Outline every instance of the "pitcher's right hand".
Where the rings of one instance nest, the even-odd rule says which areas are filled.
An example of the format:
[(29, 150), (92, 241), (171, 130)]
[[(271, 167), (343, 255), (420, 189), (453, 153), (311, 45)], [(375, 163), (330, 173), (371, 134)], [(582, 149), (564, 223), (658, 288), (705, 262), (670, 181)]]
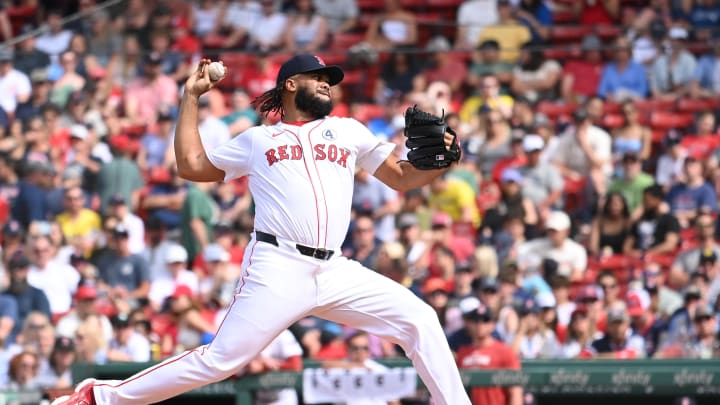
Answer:
[[(224, 79), (213, 82), (209, 76), (208, 65), (213, 61), (209, 59), (201, 59), (195, 72), (192, 73), (188, 78), (186, 82), (184, 91), (193, 96), (198, 97), (210, 90), (218, 83)], [(227, 77), (226, 73), (225, 77)]]

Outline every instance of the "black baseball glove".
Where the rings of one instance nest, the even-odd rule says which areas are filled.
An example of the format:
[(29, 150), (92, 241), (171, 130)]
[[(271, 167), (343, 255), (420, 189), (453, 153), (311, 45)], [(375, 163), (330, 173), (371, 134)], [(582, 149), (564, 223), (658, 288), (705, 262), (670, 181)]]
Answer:
[[(407, 138), (406, 145), (409, 150), (407, 156), (408, 161), (416, 168), (422, 170), (428, 170), (445, 168), (460, 160), (461, 153), (456, 134), (447, 124), (443, 116), (438, 117), (421, 110), (414, 106), (407, 109), (405, 113), (405, 129), (404, 133)], [(444, 137), (446, 132), (452, 134), (454, 138), (450, 148), (446, 148)]]

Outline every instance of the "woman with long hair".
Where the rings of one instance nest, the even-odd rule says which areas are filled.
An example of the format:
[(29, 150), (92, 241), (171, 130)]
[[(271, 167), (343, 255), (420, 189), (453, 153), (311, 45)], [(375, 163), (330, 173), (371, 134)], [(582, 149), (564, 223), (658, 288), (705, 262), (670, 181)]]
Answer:
[(512, 349), (523, 359), (554, 358), (558, 351), (558, 342), (554, 331), (543, 321), (541, 309), (535, 298), (528, 298), (522, 305), (520, 313), (518, 328), (511, 344)]
[(637, 153), (642, 161), (649, 158), (651, 153), (652, 133), (650, 128), (640, 123), (638, 109), (632, 101), (626, 101), (621, 104), (621, 110), (623, 117), (623, 125), (612, 132), (613, 140), (613, 155), (617, 158), (622, 156), (626, 153)]
[(34, 353), (30, 351), (23, 351), (12, 358), (9, 363), (8, 373), (9, 381), (5, 388), (16, 391), (31, 390), (39, 388), (37, 379), (40, 365), (39, 357)]
[(316, 12), (312, 0), (296, 0), (295, 13), (290, 20), (285, 33), (285, 50), (289, 52), (315, 52), (326, 44), (328, 40), (328, 27), (327, 20)]
[(559, 352), (559, 357), (569, 359), (587, 356), (586, 351), (590, 346), (595, 337), (595, 327), (588, 317), (587, 311), (583, 309), (576, 309), (571, 316), (567, 332), (567, 339), (561, 346)]
[(622, 254), (624, 243), (629, 233), (631, 222), (631, 218), (627, 202), (621, 193), (617, 192), (610, 192), (606, 196), (600, 212), (593, 220), (591, 226), (589, 250), (591, 254), (597, 255), (605, 252), (613, 254)]

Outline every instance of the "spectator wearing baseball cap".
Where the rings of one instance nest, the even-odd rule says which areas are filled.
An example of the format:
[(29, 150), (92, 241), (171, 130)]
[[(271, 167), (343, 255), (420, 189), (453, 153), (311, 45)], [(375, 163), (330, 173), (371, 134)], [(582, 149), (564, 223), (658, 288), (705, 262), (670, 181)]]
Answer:
[(668, 31), (669, 43), (669, 52), (663, 52), (655, 59), (649, 72), (651, 95), (655, 98), (681, 97), (687, 93), (691, 82), (694, 78), (697, 61), (694, 55), (686, 49), (686, 44), (689, 37), (688, 31), (684, 28), (679, 26), (674, 26)]
[(572, 311), (570, 315), (565, 338), (559, 350), (559, 357), (567, 359), (582, 358), (588, 358), (592, 356), (591, 344), (594, 340), (603, 335), (597, 334), (593, 324), (589, 317), (586, 309), (581, 306)]
[[(520, 370), (520, 360), (515, 351), (494, 337), (494, 332), (496, 325), (496, 316), (491, 309), (480, 303), (475, 309), (467, 311), (463, 319), (467, 320), (472, 343), (460, 347), (457, 353), (457, 362), (460, 369), (495, 369)], [(489, 404), (522, 403), (522, 386), (501, 387), (475, 387), (471, 389), (471, 396), (474, 404)]]
[(649, 293), (643, 288), (633, 288), (628, 291), (626, 298), (626, 305), (628, 314), (631, 320), (631, 326), (633, 333), (639, 335), (645, 340), (647, 356), (652, 357), (657, 349), (662, 335), (665, 328), (665, 321), (656, 317), (651, 308), (652, 303), (652, 299)]
[(594, 341), (591, 345), (596, 357), (605, 358), (630, 359), (642, 358), (646, 356), (646, 352), (644, 339), (630, 330), (630, 317), (625, 309), (624, 305), (617, 305), (608, 309), (607, 314), (607, 331), (603, 337)]
[(602, 52), (604, 46), (600, 37), (594, 34), (587, 34), (582, 39), (580, 47), (582, 54), (582, 58), (571, 58), (564, 66), (561, 78), (561, 95), (563, 99), (569, 102), (591, 97), (595, 95), (600, 81), (603, 69), (603, 57)]
[(186, 249), (178, 244), (171, 244), (164, 251), (164, 259), (167, 272), (152, 280), (148, 296), (151, 306), (157, 311), (159, 311), (167, 298), (172, 295), (178, 285), (188, 286), (196, 296), (199, 291), (199, 281), (197, 275), (188, 269), (187, 264), (188, 257)]
[(518, 246), (518, 254), (522, 270), (533, 265), (537, 266), (544, 258), (550, 258), (558, 262), (558, 274), (568, 277), (571, 281), (581, 279), (587, 266), (587, 253), (584, 247), (569, 238), (571, 221), (567, 214), (561, 211), (553, 211), (548, 215), (545, 225), (547, 236), (525, 242)]
[[(520, 300), (516, 305), (516, 309), (520, 318), (517, 330), (510, 346), (519, 354), (522, 359), (529, 359), (550, 358), (555, 357), (559, 349), (559, 345), (554, 330), (548, 327), (542, 318), (542, 309), (536, 297), (530, 296)], [(545, 296), (543, 305), (547, 305), (551, 304)]]
[(124, 313), (118, 313), (112, 317), (111, 321), (114, 331), (114, 335), (108, 347), (106, 354), (108, 361), (143, 362), (150, 362), (151, 350), (149, 340), (134, 329), (130, 321), (129, 315)]
[(522, 213), (524, 224), (528, 233), (533, 234), (538, 224), (538, 214), (536, 208), (532, 202), (521, 194), (525, 178), (518, 168), (512, 167), (504, 170), (500, 178), (500, 187), (501, 197), (497, 207), (488, 209), (485, 214), (483, 225), (489, 227), (495, 232), (501, 229), (503, 221), (503, 217), (510, 213)]
[[(179, 327), (177, 333), (178, 338), (175, 349), (181, 351), (196, 347), (205, 342), (217, 331), (217, 327), (213, 322), (209, 321), (201, 315), (202, 305), (198, 299), (197, 295), (187, 286), (183, 285), (178, 285), (170, 297), (169, 304), (169, 309), (170, 313), (176, 320)], [(192, 322), (187, 322), (192, 318)]]
[(63, 336), (69, 338), (73, 338), (81, 324), (89, 319), (94, 318), (99, 322), (101, 333), (106, 343), (112, 338), (112, 326), (107, 316), (99, 312), (98, 302), (99, 292), (96, 284), (84, 283), (79, 285), (73, 297), (74, 305), (70, 312), (64, 315), (57, 321), (56, 332), (57, 336)]
[[(689, 279), (689, 275), (696, 271), (706, 272), (713, 280), (718, 272), (718, 257), (720, 257), (720, 247), (715, 239), (716, 221), (713, 215), (707, 214), (701, 214), (696, 219), (694, 224), (697, 247), (689, 249), (677, 255), (671, 267), (668, 281), (671, 287), (680, 288), (686, 285)], [(710, 295), (711, 302), (715, 294)]]
[[(453, 220), (446, 212), (436, 212), (431, 219), (431, 244), (428, 256), (428, 269), (430, 276), (437, 277), (443, 275), (443, 266), (448, 266), (469, 261), (475, 249), (473, 242), (469, 237), (457, 235), (453, 232)], [(450, 258), (451, 262), (440, 263), (439, 256), (443, 258)]]
[[(16, 220), (10, 217), (5, 224), (4, 224), (0, 233), (1, 238), (0, 238), (2, 250), (2, 257), (6, 260), (13, 257), (15, 253), (22, 250), (24, 246), (23, 244), (24, 230), (21, 224)], [(0, 270), (0, 275), (2, 274), (2, 270)]]
[[(28, 274), (32, 264), (25, 254), (21, 251), (17, 251), (10, 257), (6, 268), (9, 274), (10, 283), (5, 293), (8, 298), (12, 300), (17, 307), (18, 321), (25, 319), (30, 312), (40, 312), (51, 318), (51, 313), (48, 298), (42, 290), (29, 284), (28, 279)], [(22, 322), (16, 322), (13, 326), (9, 341), (12, 342), (17, 334), (21, 332)]]
[(519, 170), (523, 177), (523, 182), (521, 187), (523, 196), (529, 199), (536, 207), (541, 218), (546, 218), (552, 209), (557, 208), (561, 205), (562, 201), (561, 199), (564, 186), (564, 181), (561, 174), (555, 166), (543, 160), (542, 156), (545, 146), (545, 141), (540, 135), (534, 134), (529, 134), (524, 136), (523, 141), (523, 148), (525, 152), (527, 163), (519, 168)]
[(158, 52), (150, 52), (144, 56), (140, 75), (127, 84), (125, 95), (126, 99), (125, 108), (126, 116), (132, 120), (133, 124), (140, 125), (154, 124), (159, 111), (167, 106), (178, 106), (178, 85), (172, 78), (162, 72), (163, 56)]
[(139, 254), (145, 251), (145, 226), (143, 220), (132, 212), (132, 210), (128, 205), (127, 199), (122, 194), (118, 193), (111, 196), (108, 202), (108, 213), (118, 219), (121, 224), (125, 226), (129, 234), (128, 245), (130, 252), (134, 254)]
[(718, 315), (706, 306), (702, 306), (696, 310), (693, 320), (694, 333), (695, 337), (691, 343), (690, 351), (685, 355), (691, 358), (706, 359), (717, 358), (718, 350), (720, 343), (720, 338), (717, 332)]
[(117, 223), (111, 231), (112, 243), (111, 250), (96, 260), (96, 265), (99, 271), (100, 280), (110, 288), (110, 298), (119, 298), (129, 300), (132, 306), (145, 301), (150, 288), (149, 271), (147, 260), (141, 255), (132, 253), (129, 249), (129, 231), (123, 224)]

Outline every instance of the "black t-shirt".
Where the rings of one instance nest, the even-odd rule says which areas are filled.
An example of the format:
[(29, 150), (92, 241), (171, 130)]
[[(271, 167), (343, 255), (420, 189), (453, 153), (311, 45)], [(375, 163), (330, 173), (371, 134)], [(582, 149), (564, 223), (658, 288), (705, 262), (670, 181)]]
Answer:
[(635, 237), (635, 248), (639, 249), (643, 251), (663, 243), (668, 233), (679, 233), (680, 229), (680, 225), (676, 217), (670, 214), (646, 213), (632, 226), (631, 234)]

